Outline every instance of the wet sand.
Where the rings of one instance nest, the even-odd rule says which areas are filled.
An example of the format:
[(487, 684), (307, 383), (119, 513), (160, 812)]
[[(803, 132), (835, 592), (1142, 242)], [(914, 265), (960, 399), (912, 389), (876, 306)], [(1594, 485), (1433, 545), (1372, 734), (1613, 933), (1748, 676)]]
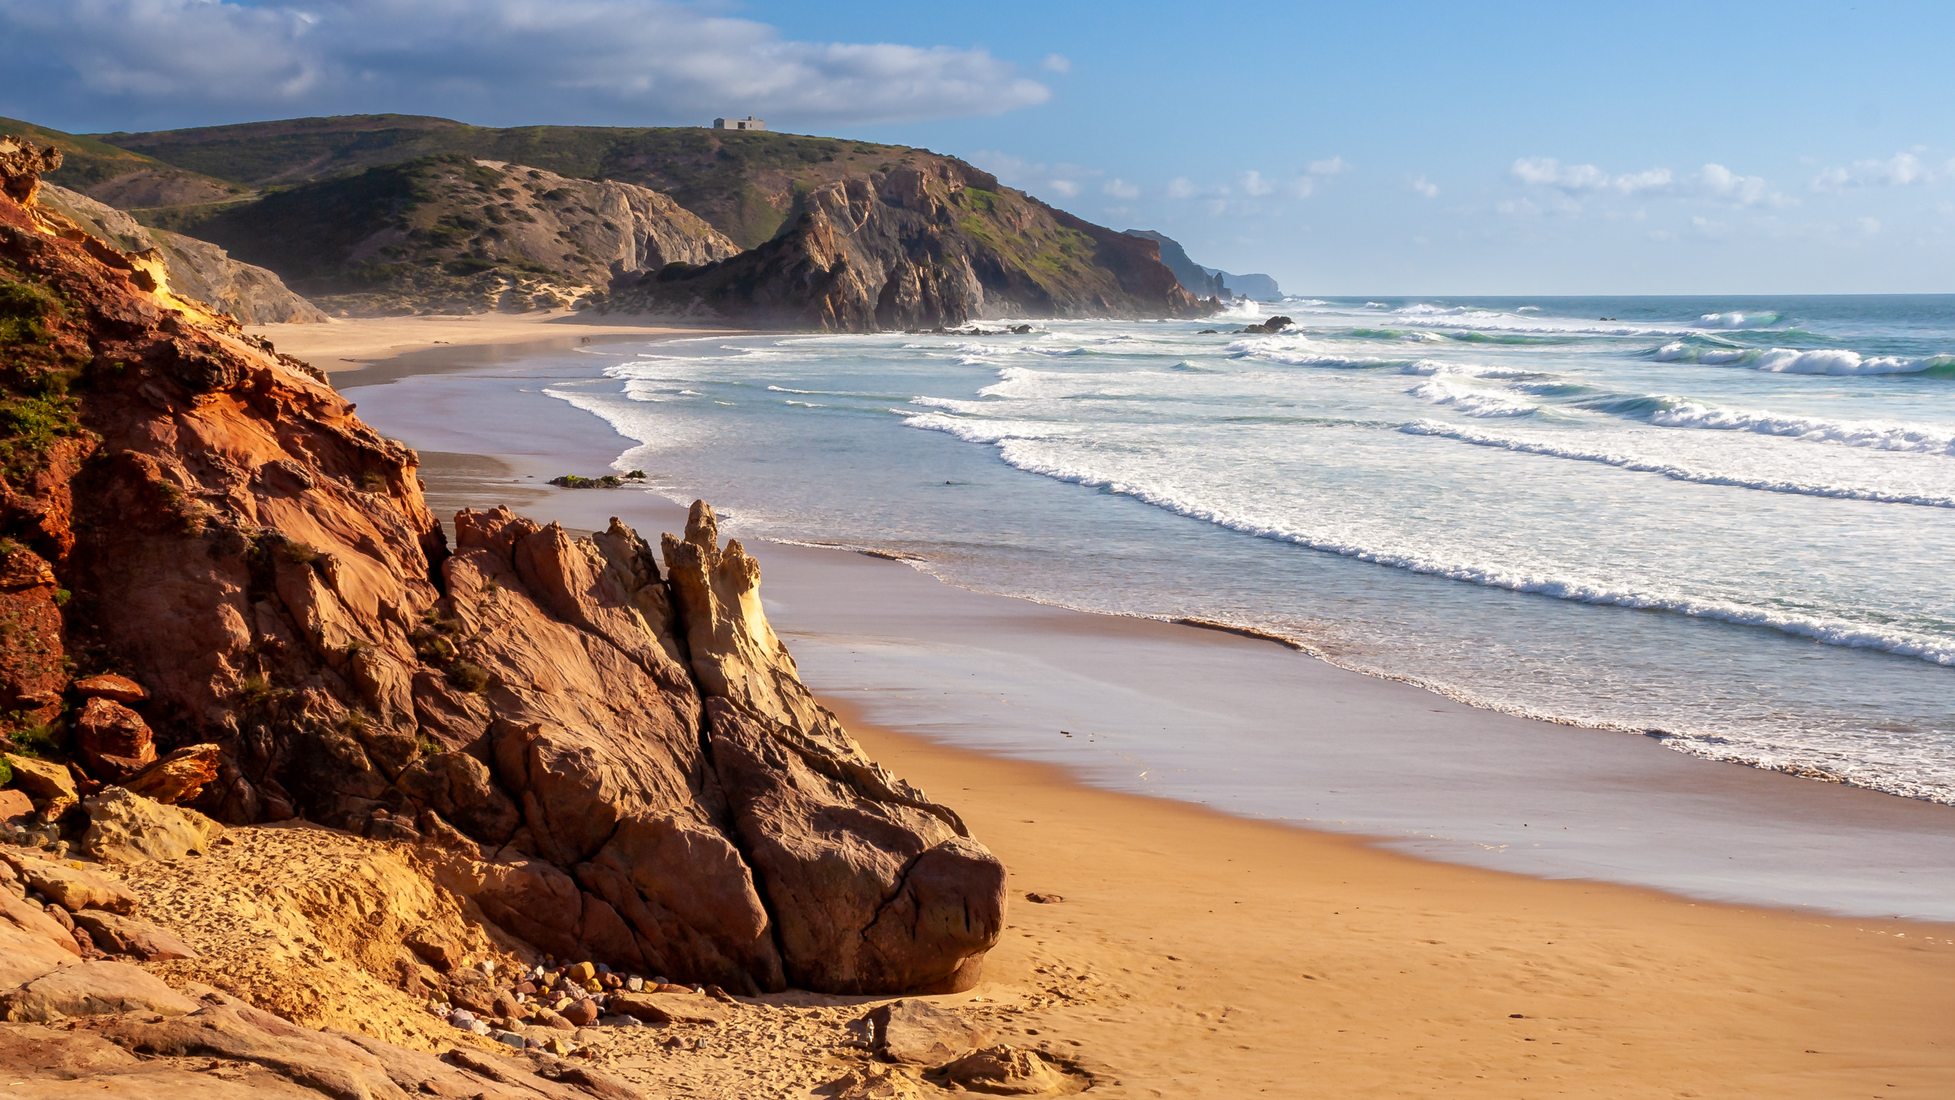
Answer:
[[(1578, 730), (1478, 711), (1408, 687), (1339, 670), (1267, 642), (1189, 627), (1081, 614), (953, 589), (903, 566), (853, 553), (761, 547), (768, 611), (803, 667), (877, 758), (959, 809), (1013, 871), (1011, 924), (975, 996), (1008, 1000), (1039, 993), (1022, 1026), (1077, 1048), (1119, 1078), (1114, 1096), (1591, 1095), (1941, 1096), (1955, 1088), (1955, 926), (1707, 903), (1625, 886), (1551, 880), (1412, 858), (1368, 840), (1225, 815), (1199, 806), (1086, 785), (1149, 791), (1148, 738), (1195, 738), (1226, 722), (1290, 731), (1270, 751), (1316, 753), (1327, 779), (1320, 791), (1288, 792), (1320, 826), (1400, 815), (1393, 845), (1515, 870), (1589, 865), (1603, 878), (1673, 865), (1697, 868), (1671, 888), (1720, 896), (1720, 853), (1730, 878), (1810, 897), (1856, 895), (1870, 913), (1886, 888), (1902, 910), (1933, 895), (1908, 879), (1948, 882), (1949, 809), (1684, 757), (1632, 736)], [(352, 393), (380, 429), (445, 453), (423, 466), (436, 510), (496, 500), (581, 528), (618, 513), (648, 533), (679, 523), (678, 508), (636, 490), (559, 491), (540, 486), (548, 471), (598, 473), (621, 449), (600, 421), (544, 397), (524, 370), (496, 368), (451, 387), (363, 386)], [(1221, 771), (1167, 787), (1252, 813), (1255, 759), (1216, 760)], [(1067, 763), (1066, 770), (953, 748), (954, 743)], [(1463, 841), (1465, 825), (1514, 841)], [(1055, 904), (1026, 902), (1024, 892), (1063, 895)]]

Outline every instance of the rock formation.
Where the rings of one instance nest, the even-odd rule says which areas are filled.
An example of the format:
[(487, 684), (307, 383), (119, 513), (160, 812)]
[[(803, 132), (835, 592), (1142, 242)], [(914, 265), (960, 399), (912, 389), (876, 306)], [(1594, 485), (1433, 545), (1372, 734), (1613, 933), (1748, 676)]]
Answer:
[(1193, 316), (1205, 310), (1162, 265), (1154, 243), (1104, 229), (1000, 186), (995, 177), (949, 158), (937, 158), (824, 185), (805, 193), (780, 235), (748, 252), (703, 268), (670, 267), (615, 286), (607, 308), (704, 313), (754, 323), (844, 331), (872, 331), (962, 324), (976, 316)]
[(640, 1095), (610, 1075), (535, 1052), (504, 1059), (462, 1048), (438, 1057), (368, 1037), (304, 1027), (195, 982), (179, 989), (135, 962), (194, 958), (194, 948), (128, 911), (135, 900), (106, 879), (93, 892), (58, 889), (59, 876), (73, 872), (15, 849), (0, 846), (0, 1079), (9, 1097), (144, 1096), (339, 1098), (478, 1097), (489, 1100), (623, 1100)]
[[(232, 824), (301, 816), (342, 829), (420, 844), (444, 879), (506, 931), (544, 951), (753, 992), (795, 983), (860, 993), (967, 988), (1003, 924), (1004, 872), (951, 812), (874, 766), (807, 692), (760, 611), (757, 566), (735, 543), (722, 548), (705, 505), (660, 555), (622, 523), (585, 539), (497, 510), (456, 516), (452, 546), (422, 497), (413, 451), (377, 436), (315, 372), (170, 289), (160, 265), (117, 252), (31, 202), (39, 151), (0, 138), (0, 305), (8, 313), (0, 423), (36, 425), (0, 440), (0, 627), (7, 631), (0, 700), (12, 736), (58, 747), (92, 707), (92, 760), (81, 763), (83, 796), (143, 755), (127, 712), (151, 732), (160, 758), (121, 783), (163, 803), (195, 795), (197, 807)], [(115, 702), (93, 678), (85, 704), (74, 674), (116, 673), (138, 687)]]

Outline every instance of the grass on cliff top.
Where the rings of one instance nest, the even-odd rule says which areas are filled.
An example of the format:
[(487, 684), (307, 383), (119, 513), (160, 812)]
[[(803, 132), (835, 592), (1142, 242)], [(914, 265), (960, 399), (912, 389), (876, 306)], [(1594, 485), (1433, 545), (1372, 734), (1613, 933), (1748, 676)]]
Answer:
[(144, 175), (160, 180), (175, 180), (189, 188), (200, 191), (242, 191), (239, 186), (88, 136), (72, 134), (13, 118), (0, 117), (0, 134), (14, 134), (39, 145), (51, 146), (63, 152), (63, 165), (50, 175), (50, 181), (73, 190), (91, 194), (102, 187), (131, 176)]

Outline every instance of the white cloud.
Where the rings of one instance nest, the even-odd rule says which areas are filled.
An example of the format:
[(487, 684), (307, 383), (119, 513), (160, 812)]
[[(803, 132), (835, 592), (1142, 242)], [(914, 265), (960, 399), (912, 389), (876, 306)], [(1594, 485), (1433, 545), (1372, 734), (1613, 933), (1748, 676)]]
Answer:
[(1168, 184), (1166, 192), (1169, 198), (1180, 199), (1187, 199), (1198, 195), (1198, 189), (1194, 183), (1186, 177), (1176, 177)]
[(1274, 192), (1276, 186), (1265, 179), (1259, 171), (1251, 169), (1242, 173), (1240, 180), (1243, 191), (1254, 198), (1268, 195)]
[(1882, 224), (1879, 219), (1869, 216), (1863, 216), (1858, 219), (1856, 224), (1863, 235), (1870, 236), (1879, 234), (1882, 229)]
[(1053, 178), (1047, 182), (1047, 187), (1055, 193), (1068, 198), (1075, 197), (1080, 193), (1081, 187), (1077, 181), (1064, 178)]
[(1069, 58), (1059, 53), (1049, 53), (1041, 60), (1040, 67), (1047, 72), (1057, 74), (1065, 74), (1071, 71), (1072, 64)]
[(1309, 174), (1313, 176), (1324, 177), (1339, 175), (1349, 171), (1350, 165), (1339, 155), (1335, 155), (1329, 158), (1312, 161), (1308, 167)]
[(1922, 163), (1916, 151), (1904, 151), (1884, 160), (1861, 160), (1846, 166), (1828, 167), (1816, 175), (1811, 184), (1812, 190), (1819, 192), (1837, 192), (1850, 188), (1881, 186), (1907, 186), (1931, 182), (1935, 177), (1931, 169)]
[(1553, 157), (1517, 158), (1510, 170), (1513, 177), (1524, 184), (1549, 187), (1571, 194), (1610, 192), (1625, 195), (1632, 195), (1669, 190), (1674, 184), (1673, 173), (1667, 168), (1653, 168), (1631, 173), (1611, 174), (1592, 164), (1563, 164)]
[(1431, 181), (1425, 175), (1419, 175), (1410, 181), (1409, 186), (1412, 191), (1429, 200), (1434, 199), (1439, 195), (1440, 189), (1437, 184)]
[(1669, 167), (1653, 167), (1634, 172), (1612, 173), (1592, 164), (1565, 164), (1553, 158), (1538, 157), (1517, 159), (1510, 170), (1513, 177), (1523, 184), (1551, 189), (1571, 198), (1605, 195), (1629, 197), (1648, 196), (1706, 199), (1739, 206), (1765, 206), (1782, 207), (1796, 205), (1797, 201), (1772, 188), (1764, 177), (1743, 175), (1717, 162), (1707, 163), (1694, 173), (1680, 177)]
[(0, 0), (0, 72), (5, 72), (13, 111), (166, 122), (220, 111), (247, 117), (384, 110), (451, 114), (488, 122), (568, 120), (644, 123), (686, 121), (750, 112), (804, 122), (868, 122), (999, 113), (1043, 102), (1051, 90), (981, 48), (792, 40), (765, 23), (664, 0), (260, 0)]
[(1297, 199), (1307, 199), (1314, 194), (1316, 187), (1316, 179), (1308, 174), (1294, 178), (1287, 186), (1288, 194)]
[(1142, 193), (1141, 188), (1122, 179), (1116, 177), (1107, 181), (1103, 186), (1104, 193), (1113, 198), (1125, 200), (1138, 199)]

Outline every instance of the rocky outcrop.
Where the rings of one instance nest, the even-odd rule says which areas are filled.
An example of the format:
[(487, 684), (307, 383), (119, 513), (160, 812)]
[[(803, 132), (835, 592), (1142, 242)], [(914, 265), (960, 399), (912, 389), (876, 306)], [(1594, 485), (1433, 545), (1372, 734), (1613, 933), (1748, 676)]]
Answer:
[(355, 175), (311, 182), (217, 212), (193, 231), (245, 258), (273, 269), (330, 309), (356, 313), (472, 312), (566, 307), (603, 291), (620, 275), (657, 270), (671, 263), (704, 264), (736, 254), (740, 250), (719, 232), (660, 192), (627, 183), (570, 178), (533, 167), (448, 155), (377, 167)]
[(1096, 226), (1001, 186), (994, 177), (949, 158), (934, 158), (824, 185), (805, 193), (781, 234), (746, 253), (704, 268), (673, 267), (616, 285), (605, 308), (635, 311), (698, 313), (755, 323), (840, 331), (872, 331), (962, 324), (976, 316), (1193, 316), (1205, 310), (1161, 263), (1154, 243)]
[(167, 270), (171, 285), (184, 295), (208, 303), (248, 324), (324, 322), (325, 313), (287, 287), (273, 271), (234, 259), (223, 248), (200, 239), (142, 225), (126, 213), (83, 194), (47, 184), (40, 201), (68, 217), (92, 235), (126, 252), (154, 252)]
[[(504, 1058), (458, 1048), (441, 1055), (408, 1050), (368, 1036), (342, 1034), (295, 1024), (209, 987), (186, 982), (181, 988), (133, 961), (194, 959), (194, 948), (145, 920), (92, 907), (88, 898), (62, 897), (42, 906), (26, 894), (44, 876), (40, 860), (0, 847), (0, 1075), (8, 1097), (145, 1096), (345, 1098), (478, 1097), (493, 1100), (625, 1100), (640, 1094), (602, 1072), (535, 1052)], [(88, 947), (81, 948), (68, 927), (78, 927)]]
[[(808, 693), (760, 610), (757, 566), (736, 543), (720, 548), (710, 509), (697, 505), (686, 534), (659, 553), (622, 523), (584, 539), (499, 509), (456, 516), (452, 545), (422, 499), (413, 452), (377, 436), (317, 374), (168, 288), (167, 276), (25, 203), (0, 200), (0, 279), (46, 298), (27, 328), (38, 334), (0, 400), (47, 392), (59, 371), (69, 427), (0, 478), (0, 535), (31, 560), (49, 620), (29, 640), (59, 660), (0, 672), (0, 697), (51, 699), (41, 737), (95, 715), (93, 783), (124, 767), (134, 738), (123, 711), (143, 721), (162, 755), (120, 785), (164, 803), (194, 797), (198, 808), (229, 823), (304, 817), (345, 830), (420, 845), (449, 885), (510, 934), (544, 951), (753, 992), (797, 983), (847, 993), (966, 988), (1001, 930), (1004, 871), (950, 812), (874, 766)], [(119, 674), (139, 688), (113, 703), (97, 678), (72, 687), (69, 669)]]

